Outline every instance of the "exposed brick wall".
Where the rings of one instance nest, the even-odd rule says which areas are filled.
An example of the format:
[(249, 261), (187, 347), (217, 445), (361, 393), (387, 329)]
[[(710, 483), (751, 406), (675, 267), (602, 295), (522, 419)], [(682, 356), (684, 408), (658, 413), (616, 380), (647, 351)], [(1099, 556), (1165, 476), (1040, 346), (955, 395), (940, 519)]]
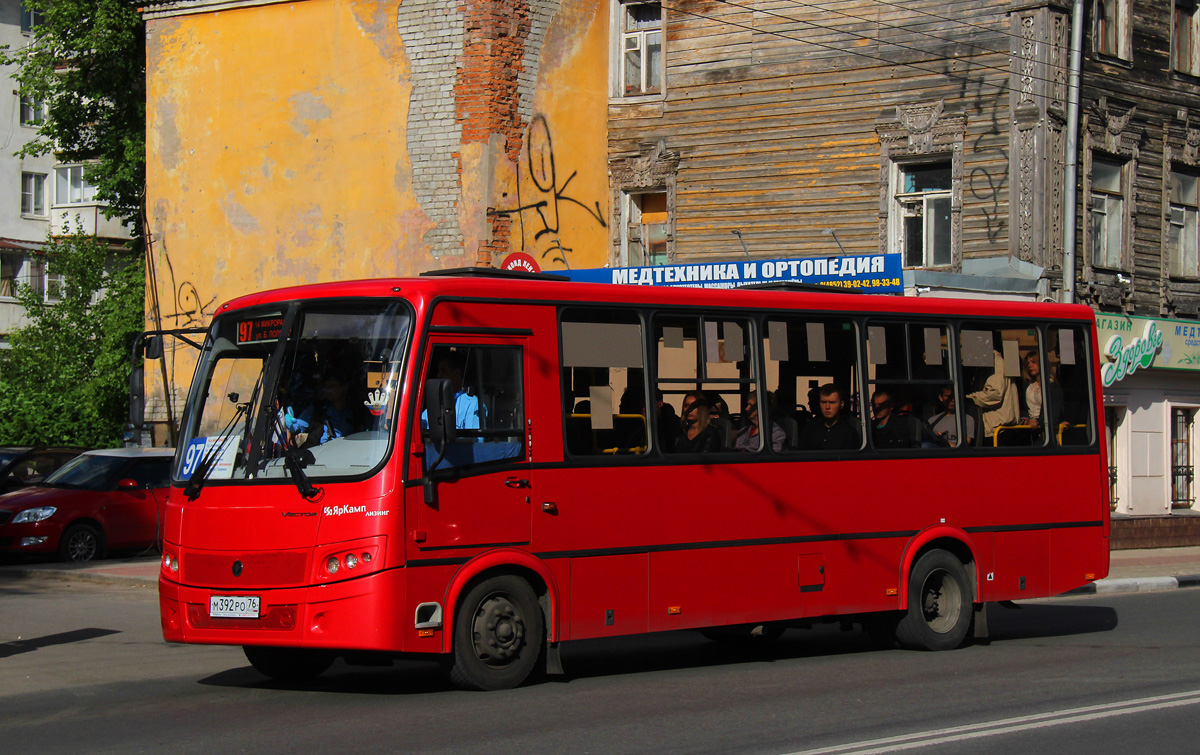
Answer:
[(461, 122), (456, 116), (456, 73), (464, 35), (464, 7), (449, 5), (443, 0), (404, 0), (397, 11), (397, 30), (405, 46), (405, 53), (410, 63), (412, 88), (407, 126), (407, 149), (411, 159), (413, 191), (425, 214), (438, 225), (424, 236), (434, 257), (463, 254), (463, 241), (458, 222), (457, 208), (461, 193), (461, 166), (457, 158), (461, 137)]

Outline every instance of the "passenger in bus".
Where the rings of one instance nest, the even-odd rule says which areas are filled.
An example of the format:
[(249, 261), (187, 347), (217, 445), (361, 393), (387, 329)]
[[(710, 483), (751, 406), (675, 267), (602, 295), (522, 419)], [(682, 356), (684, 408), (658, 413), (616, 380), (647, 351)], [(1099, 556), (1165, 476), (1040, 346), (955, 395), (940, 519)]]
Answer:
[(871, 399), (873, 417), (872, 436), (875, 447), (881, 449), (913, 448), (921, 445), (924, 430), (920, 421), (910, 413), (900, 413), (895, 410), (897, 404), (895, 394), (891, 389), (880, 388), (875, 391)]
[(666, 402), (662, 390), (656, 390), (656, 401), (658, 416), (658, 423), (659, 441), (662, 448), (670, 451), (674, 449), (676, 443), (682, 432), (681, 420), (670, 403)]
[(297, 423), (306, 425), (307, 435), (302, 446), (308, 446), (322, 444), (358, 431), (364, 427), (363, 404), (348, 400), (348, 387), (346, 378), (339, 373), (331, 371), (324, 374), (321, 381), (321, 397), (315, 408), (303, 411), (297, 419)]
[(436, 377), (440, 379), (449, 379), (455, 395), (455, 416), (457, 429), (480, 429), (486, 418), (478, 397), (464, 387), (464, 378), (465, 358), (458, 352), (447, 352), (437, 361)]
[(997, 426), (1016, 424), (1019, 412), (1017, 388), (1013, 380), (1006, 376), (1004, 359), (1000, 352), (993, 350), (994, 368), (992, 373), (988, 375), (979, 389), (967, 394), (967, 398), (982, 410), (981, 416), (983, 437), (986, 443), (991, 444)]
[(1040, 357), (1037, 351), (1029, 351), (1022, 358), (1023, 367), (1022, 372), (1025, 385), (1022, 397), (1021, 424), (1037, 427), (1044, 426), (1048, 414), (1046, 396), (1050, 399), (1049, 403), (1055, 406), (1061, 405), (1062, 391), (1052, 369), (1045, 374), (1045, 397), (1043, 396), (1042, 373), (1040, 366)]
[(707, 396), (701, 392), (693, 392), (685, 395), (681, 413), (683, 431), (677, 440), (674, 449), (676, 453), (704, 453), (720, 451), (724, 445), (719, 430), (711, 422), (711, 403)]
[(803, 426), (799, 432), (798, 447), (805, 450), (851, 450), (860, 448), (861, 442), (858, 429), (854, 420), (846, 412), (841, 390), (834, 383), (828, 383), (817, 388), (819, 416)]
[[(959, 435), (954, 389), (952, 385), (945, 385), (940, 390), (937, 397), (939, 411), (930, 417), (928, 421), (929, 430), (940, 446), (954, 447), (958, 445)], [(974, 443), (975, 433), (975, 418), (968, 415), (964, 418), (966, 430), (966, 444)]]
[[(758, 409), (757, 393), (752, 391), (748, 394), (743, 402), (742, 411), (742, 426), (738, 431), (735, 437), (734, 448), (739, 451), (756, 451), (760, 449), (760, 417)], [(777, 452), (782, 450), (786, 437), (786, 433), (782, 426), (776, 422), (772, 420), (771, 439), (772, 449)], [(767, 397), (772, 416), (776, 416), (776, 411), (772, 393), (768, 392)]]

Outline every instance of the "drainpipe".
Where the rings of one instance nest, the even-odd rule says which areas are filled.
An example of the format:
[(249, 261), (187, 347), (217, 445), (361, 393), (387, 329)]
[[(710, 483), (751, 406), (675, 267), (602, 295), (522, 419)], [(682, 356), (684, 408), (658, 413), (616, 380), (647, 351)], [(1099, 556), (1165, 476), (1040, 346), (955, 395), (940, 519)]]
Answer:
[(1064, 198), (1064, 210), (1066, 217), (1064, 225), (1064, 244), (1062, 302), (1074, 303), (1076, 275), (1076, 256), (1075, 252), (1077, 208), (1079, 105), (1079, 86), (1084, 15), (1084, 0), (1073, 0), (1072, 27), (1067, 98), (1067, 115), (1065, 149)]

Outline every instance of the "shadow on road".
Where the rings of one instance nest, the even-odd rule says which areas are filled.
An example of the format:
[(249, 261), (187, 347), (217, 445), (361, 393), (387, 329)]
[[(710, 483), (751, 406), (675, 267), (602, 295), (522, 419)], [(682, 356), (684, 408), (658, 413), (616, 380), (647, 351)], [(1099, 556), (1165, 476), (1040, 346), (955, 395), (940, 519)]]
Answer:
[(119, 630), (115, 630), (96, 628), (86, 628), (25, 640), (19, 640), (0, 645), (0, 658), (5, 658), (39, 649), (45, 647), (74, 643), (120, 633)]
[[(837, 624), (819, 624), (810, 629), (792, 629), (775, 641), (747, 641), (713, 642), (692, 631), (676, 631), (629, 637), (575, 641), (562, 645), (562, 660), (566, 675), (545, 677), (544, 684), (568, 683), (574, 680), (693, 668), (763, 663), (873, 652), (904, 654), (909, 651), (880, 649), (860, 628), (843, 629)], [(360, 694), (393, 695), (424, 694), (453, 690), (434, 661), (397, 660), (392, 667), (363, 667), (346, 665), (340, 659), (329, 671), (309, 683), (287, 684), (267, 679), (248, 665), (200, 679), (198, 683), (211, 686)], [(990, 643), (1079, 635), (1113, 631), (1118, 625), (1116, 609), (1101, 606), (1024, 604), (988, 606)]]

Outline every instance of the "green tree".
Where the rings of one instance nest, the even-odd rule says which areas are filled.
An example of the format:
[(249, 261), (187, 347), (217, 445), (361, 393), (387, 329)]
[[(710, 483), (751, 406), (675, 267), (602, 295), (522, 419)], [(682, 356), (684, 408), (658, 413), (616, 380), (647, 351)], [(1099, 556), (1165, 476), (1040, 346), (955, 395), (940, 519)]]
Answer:
[(127, 418), (130, 365), (129, 357), (134, 337), (143, 329), (144, 271), (141, 258), (126, 251), (114, 252), (109, 243), (78, 231), (73, 235), (48, 239), (45, 249), (47, 268), (62, 280), (47, 298), (39, 288), (19, 284), (16, 294), (31, 322), (10, 334), (11, 347), (0, 364), (0, 444), (63, 444), (99, 447), (119, 445)]
[(60, 162), (85, 164), (84, 178), (97, 187), (97, 198), (107, 203), (106, 215), (131, 221), (135, 239), (142, 238), (142, 205), (145, 181), (145, 27), (136, 5), (126, 0), (23, 0), (24, 9), (40, 14), (29, 45), (18, 49), (0, 48), (0, 63), (16, 66), (20, 95), (44, 102), (48, 115), (35, 137), (17, 152), (23, 157), (54, 152)]

